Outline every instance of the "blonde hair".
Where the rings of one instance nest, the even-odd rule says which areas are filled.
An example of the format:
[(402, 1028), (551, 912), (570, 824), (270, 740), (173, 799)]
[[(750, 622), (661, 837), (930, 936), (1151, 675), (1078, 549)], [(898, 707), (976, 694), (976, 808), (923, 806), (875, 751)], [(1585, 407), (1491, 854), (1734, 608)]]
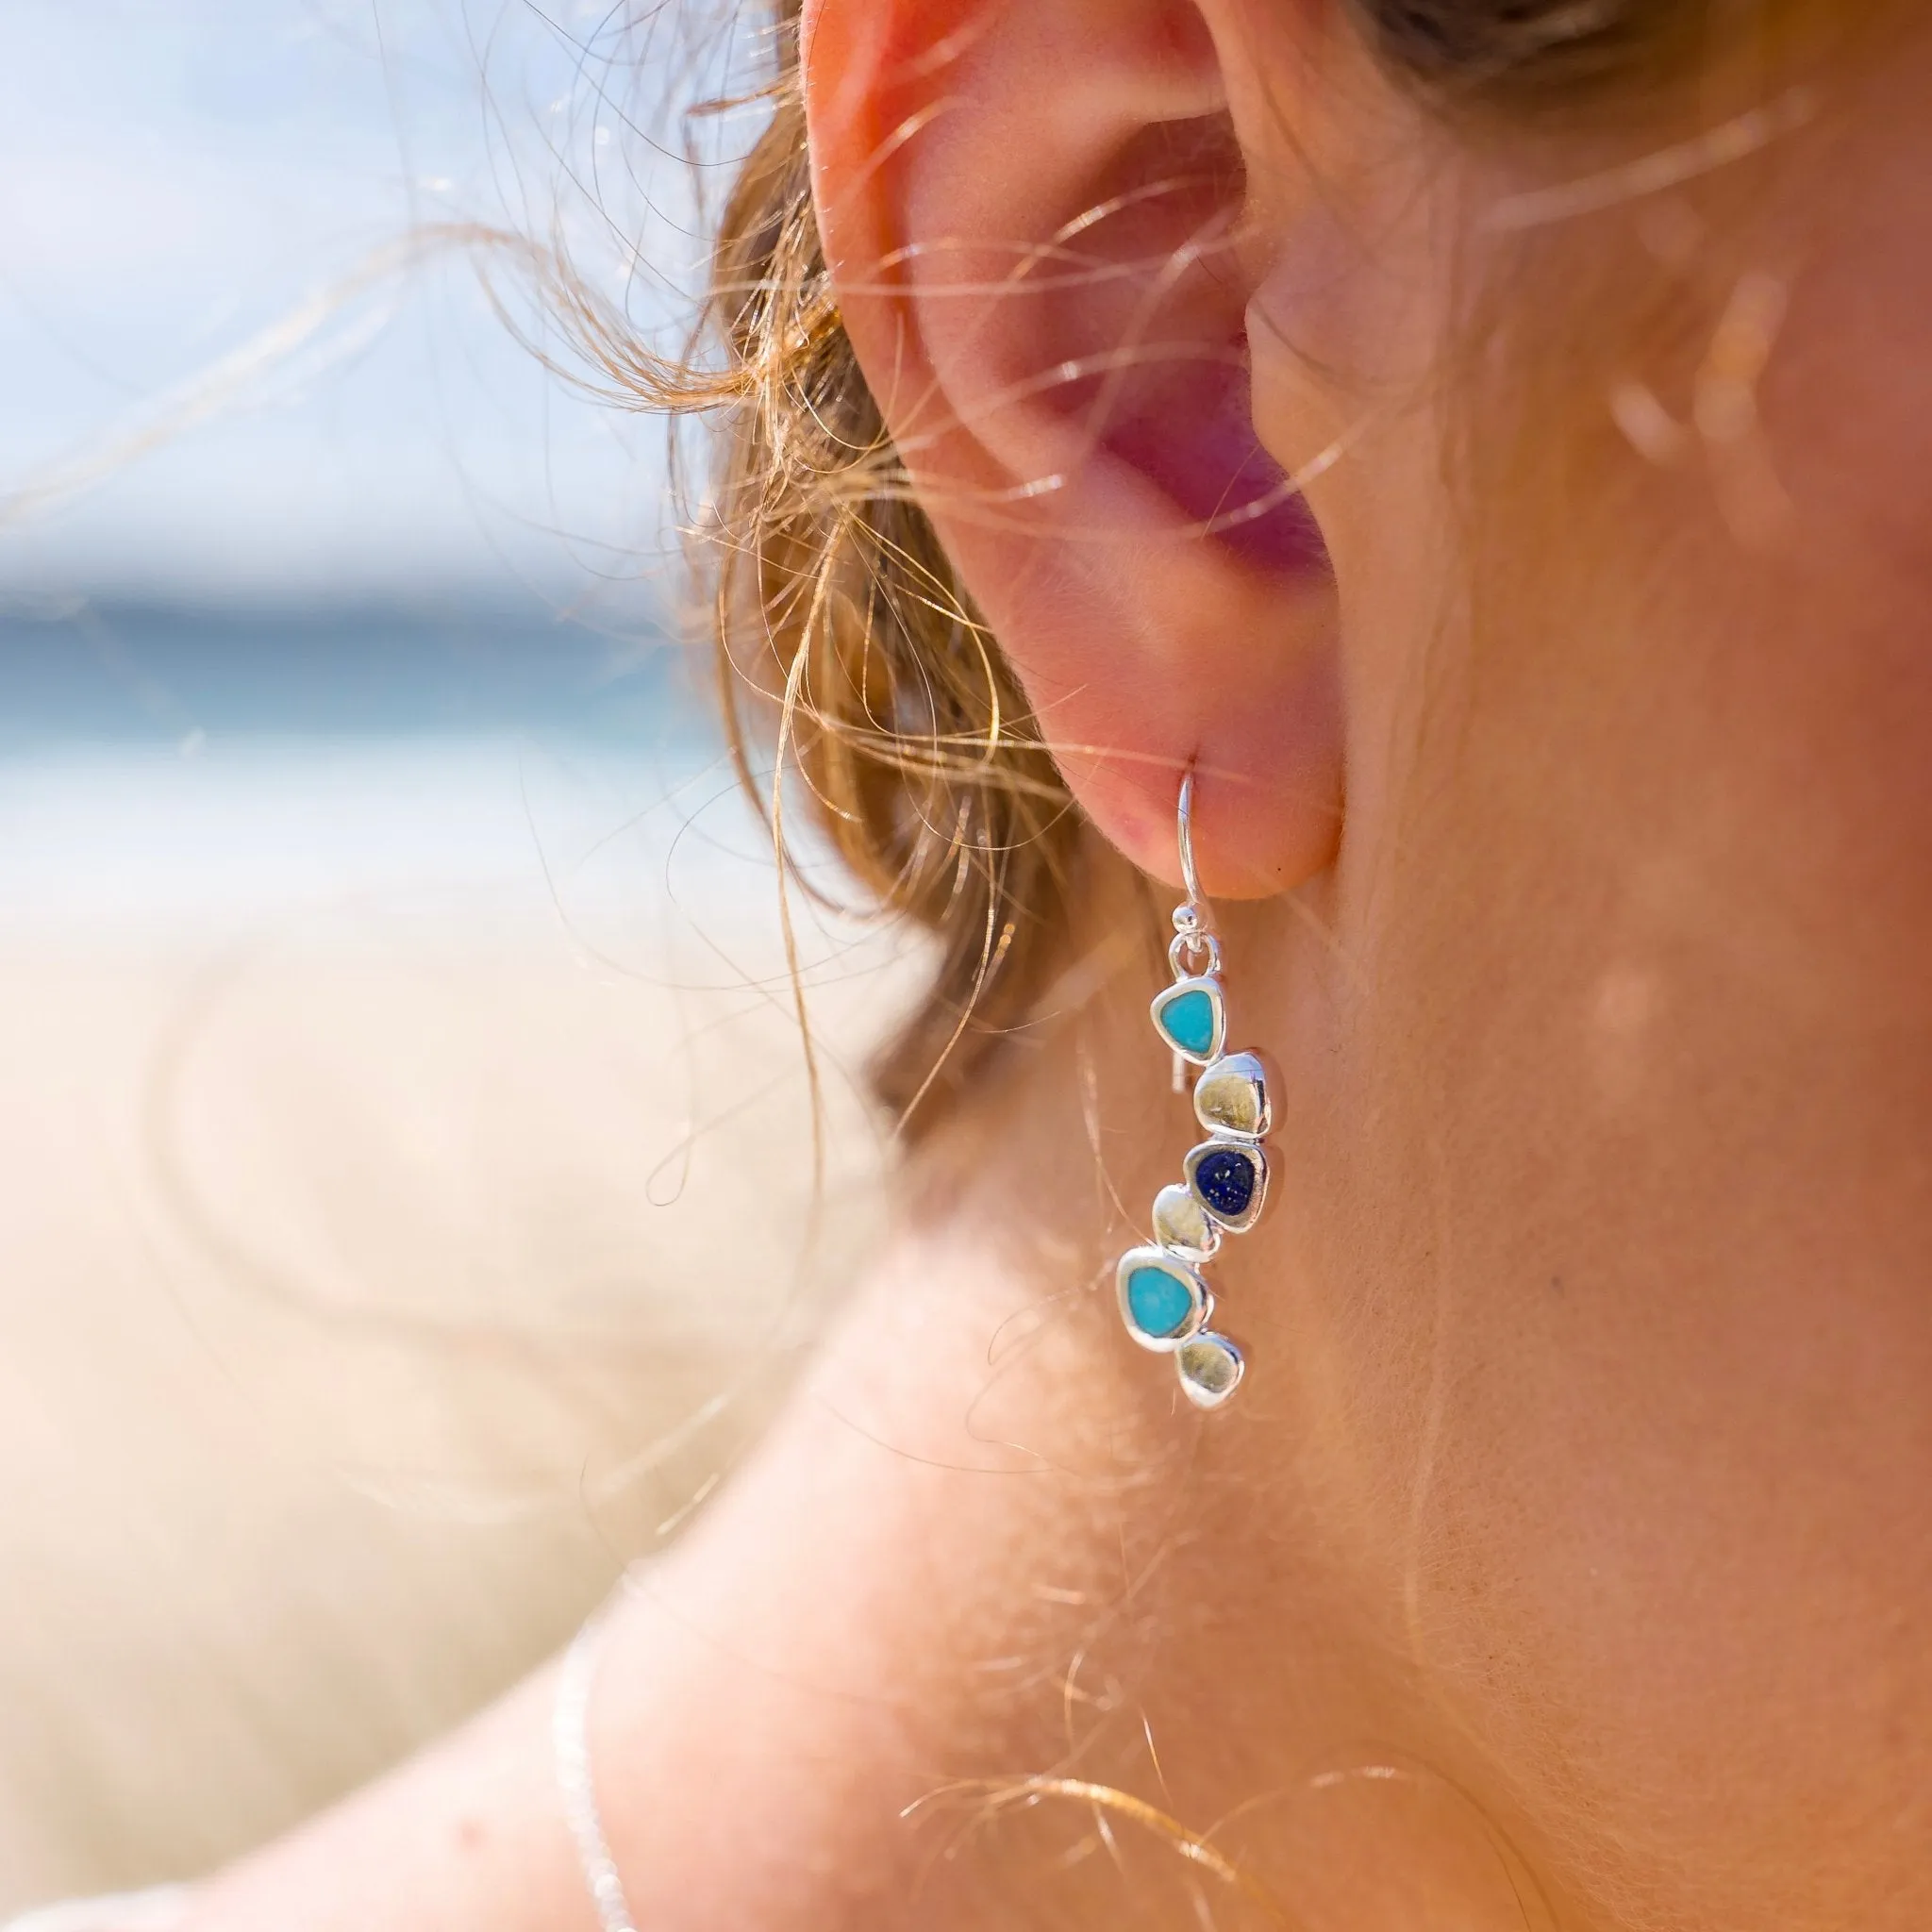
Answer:
[(937, 936), (940, 961), (923, 1000), (873, 1062), (874, 1090), (910, 1136), (934, 1124), (1040, 995), (1068, 917), (1079, 833), (1076, 814), (1015, 679), (911, 491), (839, 320), (811, 201), (796, 42), (800, 0), (780, 0), (771, 122), (741, 170), (722, 219), (710, 300), (711, 323), (727, 347), (738, 395), (726, 421), (713, 524), (715, 639), (721, 701), (741, 771), (755, 724), (746, 699), (777, 704), (780, 748), (794, 759), (823, 831), (880, 906)]

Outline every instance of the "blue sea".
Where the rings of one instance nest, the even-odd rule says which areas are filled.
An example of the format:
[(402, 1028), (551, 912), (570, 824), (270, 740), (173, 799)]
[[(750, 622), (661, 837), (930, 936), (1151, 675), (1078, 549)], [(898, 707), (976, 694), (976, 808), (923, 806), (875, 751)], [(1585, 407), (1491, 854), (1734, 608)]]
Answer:
[(724, 874), (770, 879), (758, 825), (732, 785), (696, 668), (660, 631), (616, 637), (536, 608), (214, 610), (86, 605), (58, 613), (0, 616), (0, 924), (159, 921), (199, 928), (368, 893), (423, 900), (459, 892), (569, 906), (703, 889), (716, 898)]
[(536, 608), (413, 611), (392, 608), (207, 609), (79, 605), (63, 612), (0, 614), (0, 758), (81, 745), (201, 750), (245, 739), (415, 741), (525, 735), (632, 747), (677, 748), (708, 734), (710, 725), (683, 655), (660, 629), (619, 637)]

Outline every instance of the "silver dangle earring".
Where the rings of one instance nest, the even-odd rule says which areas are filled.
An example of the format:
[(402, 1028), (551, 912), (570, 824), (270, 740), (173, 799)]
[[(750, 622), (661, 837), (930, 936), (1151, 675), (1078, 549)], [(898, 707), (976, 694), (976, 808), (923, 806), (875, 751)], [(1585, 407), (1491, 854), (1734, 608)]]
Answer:
[(1175, 1090), (1184, 1091), (1186, 1067), (1198, 1069), (1191, 1094), (1196, 1117), (1208, 1138), (1186, 1156), (1183, 1182), (1162, 1188), (1153, 1206), (1154, 1243), (1135, 1247), (1121, 1257), (1117, 1271), (1119, 1304), (1129, 1334), (1142, 1348), (1174, 1357), (1183, 1392), (1200, 1408), (1216, 1409), (1232, 1398), (1246, 1371), (1242, 1352), (1234, 1341), (1209, 1328), (1215, 1303), (1201, 1270), (1216, 1257), (1224, 1234), (1248, 1232), (1261, 1218), (1270, 1178), (1264, 1142), (1272, 1125), (1269, 1077), (1264, 1062), (1253, 1052), (1225, 1053), (1227, 1024), (1220, 943), (1211, 931), (1194, 861), (1191, 821), (1194, 783), (1191, 770), (1182, 780), (1178, 807), (1179, 853), (1187, 898), (1172, 916), (1175, 934), (1168, 954), (1174, 979), (1151, 1004), (1154, 1027), (1174, 1057)]

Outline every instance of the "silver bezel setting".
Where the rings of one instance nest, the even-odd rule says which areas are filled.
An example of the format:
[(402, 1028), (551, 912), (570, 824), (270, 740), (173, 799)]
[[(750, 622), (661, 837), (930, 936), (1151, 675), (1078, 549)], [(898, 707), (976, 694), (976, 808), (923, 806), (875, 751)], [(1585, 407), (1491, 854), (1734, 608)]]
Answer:
[[(1224, 990), (1218, 975), (1211, 973), (1179, 978), (1157, 995), (1150, 1005), (1150, 1016), (1161, 1041), (1181, 1058), (1198, 1067), (1207, 1067), (1222, 1057), (1225, 1043), (1227, 1022)], [(1214, 1022), (1212, 1038), (1208, 1052), (1198, 1054), (1177, 1043), (1163, 1024), (1162, 1013), (1183, 996), (1204, 992), (1209, 996)]]
[[(1160, 1246), (1147, 1245), (1129, 1250), (1117, 1263), (1117, 1299), (1124, 1326), (1133, 1341), (1150, 1353), (1174, 1355), (1203, 1331), (1212, 1315), (1213, 1297), (1204, 1278), (1191, 1264)], [(1133, 1274), (1150, 1266), (1182, 1281), (1191, 1293), (1191, 1308), (1186, 1323), (1170, 1337), (1154, 1337), (1134, 1320), (1127, 1286)]]
[[(1184, 1169), (1187, 1184), (1207, 1215), (1222, 1228), (1232, 1234), (1244, 1234), (1257, 1226), (1265, 1209), (1270, 1178), (1268, 1155), (1259, 1142), (1241, 1136), (1217, 1136), (1192, 1149), (1186, 1158)], [(1204, 1195), (1197, 1182), (1197, 1168), (1212, 1154), (1237, 1152), (1253, 1161), (1257, 1174), (1256, 1187), (1246, 1210), (1237, 1218), (1222, 1212)]]

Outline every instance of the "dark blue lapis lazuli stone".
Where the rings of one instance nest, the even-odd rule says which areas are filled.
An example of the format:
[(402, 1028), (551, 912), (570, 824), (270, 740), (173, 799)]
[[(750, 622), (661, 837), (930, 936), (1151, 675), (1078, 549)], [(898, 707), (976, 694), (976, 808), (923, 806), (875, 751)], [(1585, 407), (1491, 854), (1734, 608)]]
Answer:
[(1238, 1219), (1247, 1212), (1255, 1193), (1258, 1175), (1252, 1156), (1240, 1150), (1228, 1149), (1207, 1154), (1195, 1166), (1194, 1182), (1202, 1200), (1216, 1212), (1230, 1219)]

